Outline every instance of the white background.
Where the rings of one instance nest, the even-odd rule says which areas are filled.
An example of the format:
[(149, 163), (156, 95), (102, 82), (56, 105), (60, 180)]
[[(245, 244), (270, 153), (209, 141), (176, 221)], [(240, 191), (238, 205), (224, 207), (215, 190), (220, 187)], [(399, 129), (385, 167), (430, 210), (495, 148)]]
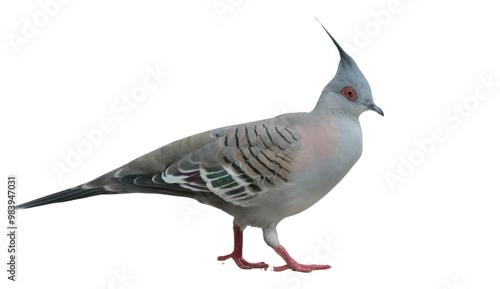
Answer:
[[(500, 86), (478, 89), (490, 96), (478, 101), (476, 93), (480, 77), (500, 81), (500, 52), (498, 7), (490, 1), (397, 1), (208, 1), (70, 1), (61, 5), (41, 28), (16, 49), (9, 39), (14, 33), (22, 38), (23, 18), (33, 23), (33, 17), (45, 12), (37, 1), (3, 2), (0, 8), (0, 69), (2, 108), (1, 175), (18, 174), (20, 203), (81, 184), (171, 141), (216, 127), (270, 117), (287, 112), (311, 110), (325, 84), (335, 75), (339, 54), (313, 17), (317, 16), (356, 61), (371, 85), (375, 102), (386, 111), (385, 118), (368, 111), (361, 118), (364, 135), (364, 155), (348, 175), (330, 194), (306, 212), (282, 221), (278, 229), (281, 242), (297, 260), (332, 264), (333, 269), (306, 274), (238, 269), (232, 261), (221, 263), (215, 258), (232, 250), (232, 217), (215, 209), (195, 204), (190, 200), (157, 195), (103, 196), (19, 211), (18, 282), (13, 285), (2, 272), (1, 288), (49, 288), (237, 288), (427, 288), (500, 288), (500, 259), (499, 120)], [(96, 129), (102, 119), (110, 119), (114, 126), (81, 162), (59, 180), (51, 165), (54, 161), (64, 164), (68, 147), (73, 148), (86, 139), (82, 131)], [(171, 74), (123, 119), (109, 107), (141, 83), (147, 67), (158, 66)], [(263, 241), (260, 229), (246, 229), (244, 255), (250, 261), (265, 261), (274, 267), (284, 263)], [(1, 235), (0, 263), (7, 263), (5, 233)], [(214, 8), (214, 3), (228, 3), (232, 9), (221, 14)], [(441, 143), (428, 144), (436, 129), (442, 133)], [(467, 116), (458, 116), (454, 109), (466, 102)], [(399, 182), (389, 186), (387, 174), (400, 175)], [(116, 278), (124, 272), (131, 280)], [(0, 204), (5, 207), (6, 187)], [(417, 142), (426, 143), (426, 149), (419, 148)]]

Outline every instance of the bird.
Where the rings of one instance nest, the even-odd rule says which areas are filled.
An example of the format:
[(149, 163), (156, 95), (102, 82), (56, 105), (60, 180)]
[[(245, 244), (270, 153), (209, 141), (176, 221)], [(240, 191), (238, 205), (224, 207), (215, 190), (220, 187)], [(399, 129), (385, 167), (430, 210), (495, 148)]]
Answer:
[(272, 118), (214, 129), (193, 135), (170, 143), (84, 184), (18, 205), (15, 209), (25, 209), (54, 203), (70, 201), (94, 196), (130, 193), (150, 193), (191, 198), (201, 203), (220, 209), (233, 217), (234, 248), (230, 254), (217, 257), (219, 261), (231, 259), (242, 269), (269, 269), (269, 264), (262, 262), (250, 262), (243, 258), (243, 232), (247, 226), (262, 228), (264, 241), (284, 260), (285, 265), (273, 267), (274, 271), (291, 270), (301, 272), (329, 269), (330, 265), (302, 264), (293, 259), (278, 239), (277, 226), (280, 221), (307, 209), (320, 200), (338, 184), (362, 155), (362, 134), (359, 118), (363, 112), (370, 110), (384, 116), (382, 109), (374, 103), (369, 83), (354, 61), (342, 48), (323, 25), (319, 23), (337, 48), (340, 58), (336, 73), (323, 89), (313, 110), (309, 112), (283, 114)]

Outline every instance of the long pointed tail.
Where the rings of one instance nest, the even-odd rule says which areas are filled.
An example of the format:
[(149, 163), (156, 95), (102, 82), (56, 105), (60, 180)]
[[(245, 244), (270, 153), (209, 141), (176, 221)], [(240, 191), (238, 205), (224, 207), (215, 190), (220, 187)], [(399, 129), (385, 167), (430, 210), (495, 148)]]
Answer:
[(85, 198), (99, 195), (104, 194), (112, 194), (116, 192), (107, 191), (103, 188), (97, 188), (83, 189), (81, 185), (76, 187), (65, 190), (49, 195), (27, 202), (20, 205), (16, 206), (16, 209), (22, 209), (36, 207), (54, 203), (70, 201)]

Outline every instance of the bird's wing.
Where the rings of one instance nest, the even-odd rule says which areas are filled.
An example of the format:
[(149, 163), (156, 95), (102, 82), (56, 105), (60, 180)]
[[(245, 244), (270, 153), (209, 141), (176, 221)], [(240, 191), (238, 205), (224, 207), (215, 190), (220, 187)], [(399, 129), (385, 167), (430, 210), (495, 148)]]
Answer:
[[(229, 127), (203, 133), (177, 141), (135, 160), (114, 173), (114, 179), (119, 185), (130, 188), (136, 191), (143, 191), (153, 190), (159, 193), (163, 190), (168, 194), (183, 195), (192, 194), (216, 196), (227, 202), (240, 206), (250, 206), (255, 198), (273, 188), (287, 183), (295, 157), (302, 145), (300, 136), (291, 128), (284, 123), (272, 119), (263, 121)], [(93, 187), (91, 182), (87, 187)], [(98, 183), (95, 179), (94, 186)]]

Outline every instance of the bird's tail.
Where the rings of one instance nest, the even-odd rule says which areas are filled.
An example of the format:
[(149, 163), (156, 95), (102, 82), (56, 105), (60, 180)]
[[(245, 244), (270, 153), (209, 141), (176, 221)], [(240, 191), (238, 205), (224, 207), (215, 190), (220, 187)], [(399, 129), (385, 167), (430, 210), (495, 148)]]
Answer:
[(84, 189), (82, 185), (72, 188), (68, 189), (49, 195), (27, 202), (20, 205), (16, 206), (16, 209), (22, 209), (36, 207), (54, 203), (70, 201), (85, 198), (99, 195), (104, 194), (116, 194), (116, 192), (106, 191), (103, 187)]
[(107, 194), (142, 193), (149, 193), (192, 198), (204, 203), (209, 196), (213, 198), (212, 194), (205, 195), (204, 191), (194, 191), (182, 187), (177, 184), (169, 184), (162, 181), (161, 178), (156, 178), (157, 175), (147, 174), (134, 174), (131, 172), (122, 172), (123, 176), (119, 177), (116, 176), (121, 169), (117, 169), (84, 184), (49, 195), (18, 205), (15, 209), (23, 209), (41, 206), (54, 203), (64, 202)]

